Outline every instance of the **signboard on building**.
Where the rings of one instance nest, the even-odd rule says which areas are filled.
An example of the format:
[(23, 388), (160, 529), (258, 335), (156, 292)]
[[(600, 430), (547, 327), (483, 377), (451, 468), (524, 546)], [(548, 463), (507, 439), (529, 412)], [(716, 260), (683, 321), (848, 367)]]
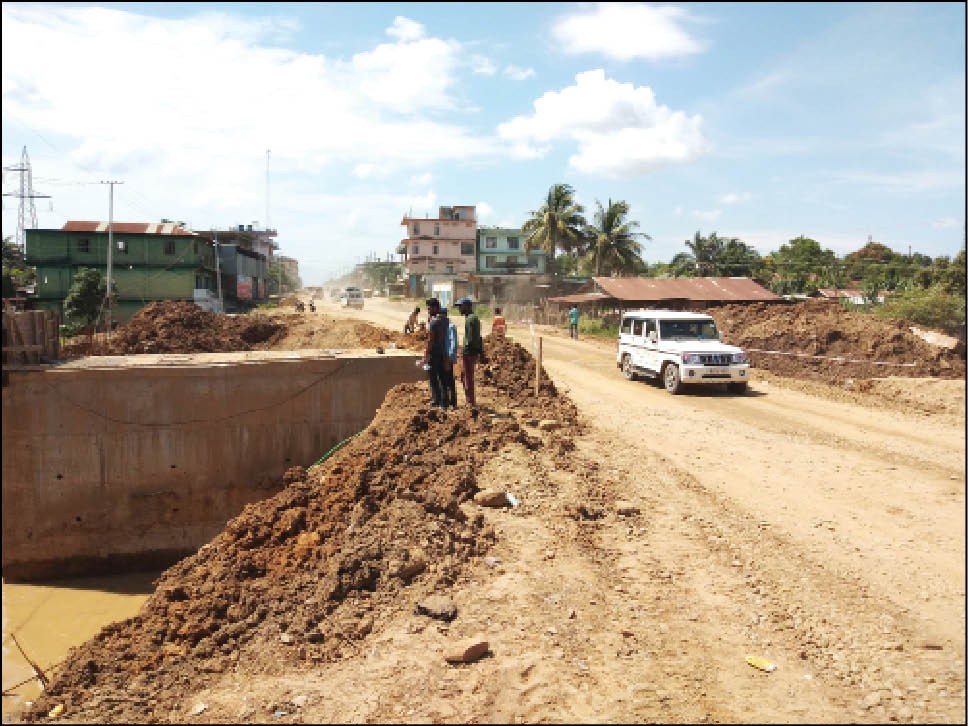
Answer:
[(245, 275), (237, 275), (236, 297), (241, 300), (251, 300), (253, 296), (252, 281), (252, 277)]
[(432, 293), (440, 302), (442, 307), (449, 307), (453, 298), (453, 284), (450, 280), (443, 282), (432, 282)]

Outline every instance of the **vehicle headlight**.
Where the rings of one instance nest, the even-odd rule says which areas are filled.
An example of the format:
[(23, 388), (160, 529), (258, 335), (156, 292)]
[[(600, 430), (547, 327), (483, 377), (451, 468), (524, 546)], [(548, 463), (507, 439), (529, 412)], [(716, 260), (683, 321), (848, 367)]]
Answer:
[(700, 354), (694, 353), (683, 353), (682, 356), (682, 363), (689, 365), (700, 365), (702, 361)]
[(739, 352), (732, 355), (732, 362), (735, 364), (745, 364), (749, 363), (749, 358), (745, 352)]

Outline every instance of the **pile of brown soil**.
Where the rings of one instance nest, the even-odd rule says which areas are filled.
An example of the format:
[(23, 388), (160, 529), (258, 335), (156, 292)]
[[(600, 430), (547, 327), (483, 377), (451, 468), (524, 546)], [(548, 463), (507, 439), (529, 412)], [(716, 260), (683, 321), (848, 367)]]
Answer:
[(812, 301), (790, 305), (759, 303), (718, 306), (707, 310), (715, 319), (725, 342), (741, 347), (749, 353), (753, 366), (784, 377), (819, 380), (840, 386), (850, 380), (896, 376), (919, 377), (963, 378), (966, 371), (964, 346), (952, 349), (931, 345), (910, 330), (913, 323), (847, 310), (838, 304), (824, 301)]
[(257, 349), (271, 349), (274, 341), (286, 331), (282, 322), (257, 315), (228, 316), (209, 312), (192, 303), (184, 301), (155, 301), (146, 305), (127, 322), (112, 333), (109, 340), (100, 340), (93, 345), (82, 337), (64, 345), (62, 357), (81, 355), (120, 355), (146, 353), (187, 353), (243, 351)]
[(546, 446), (555, 451), (572, 450), (574, 436), (583, 429), (575, 407), (542, 372), (541, 394), (536, 398), (533, 387), (534, 360), (518, 343), (487, 339), (488, 361), (480, 369), (478, 411), (465, 407), (445, 412), (429, 406), (427, 385), (401, 384), (391, 390), (370, 426), (307, 471), (299, 466), (284, 472), (285, 489), (270, 498), (247, 506), (217, 537), (158, 577), (155, 590), (136, 617), (106, 626), (96, 637), (71, 652), (46, 691), (23, 716), (27, 722), (45, 721), (52, 707), (64, 705), (64, 718), (79, 722), (168, 722), (177, 711), (186, 683), (199, 690), (229, 668), (254, 673), (292, 672), (357, 651), (363, 638), (422, 595), (446, 593), (468, 559), (484, 555), (496, 537), (470, 500), (478, 490), (476, 479), (486, 461), (512, 441), (532, 451)]

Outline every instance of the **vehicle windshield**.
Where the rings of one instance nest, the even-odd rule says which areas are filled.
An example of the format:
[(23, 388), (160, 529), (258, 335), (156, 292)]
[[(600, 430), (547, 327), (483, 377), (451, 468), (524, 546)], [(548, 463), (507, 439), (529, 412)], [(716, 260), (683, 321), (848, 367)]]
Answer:
[(719, 336), (714, 320), (660, 320), (659, 324), (660, 328), (660, 337), (665, 340), (718, 340)]

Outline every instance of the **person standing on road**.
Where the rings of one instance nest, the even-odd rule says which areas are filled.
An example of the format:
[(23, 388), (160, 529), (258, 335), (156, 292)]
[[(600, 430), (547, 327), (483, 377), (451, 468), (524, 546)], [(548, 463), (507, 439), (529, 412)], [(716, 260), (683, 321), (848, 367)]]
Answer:
[(458, 309), (465, 318), (465, 332), (461, 360), (461, 378), (467, 404), (473, 408), (477, 406), (475, 394), (475, 366), (479, 360), (483, 362), (484, 356), (483, 339), (481, 335), (481, 325), (479, 317), (474, 313), (471, 298), (463, 297), (456, 302)]
[(570, 337), (574, 339), (578, 339), (578, 325), (580, 312), (577, 304), (573, 304), (568, 313), (570, 333)]
[(440, 315), (447, 325), (447, 332), (445, 340), (445, 353), (442, 379), (445, 396), (444, 405), (455, 409), (457, 405), (456, 386), (454, 368), (458, 359), (458, 334), (456, 326), (448, 317), (446, 308), (442, 306)]
[(428, 336), (422, 363), (427, 368), (431, 399), (431, 405), (438, 407), (444, 407), (446, 401), (443, 381), (446, 333), (446, 318), (440, 318), (440, 304), (438, 298), (431, 298), (426, 301), (428, 316)]
[(494, 317), (492, 322), (491, 335), (496, 338), (504, 338), (505, 336), (507, 325), (506, 320), (502, 314), (502, 310), (500, 307), (496, 307), (494, 313)]

